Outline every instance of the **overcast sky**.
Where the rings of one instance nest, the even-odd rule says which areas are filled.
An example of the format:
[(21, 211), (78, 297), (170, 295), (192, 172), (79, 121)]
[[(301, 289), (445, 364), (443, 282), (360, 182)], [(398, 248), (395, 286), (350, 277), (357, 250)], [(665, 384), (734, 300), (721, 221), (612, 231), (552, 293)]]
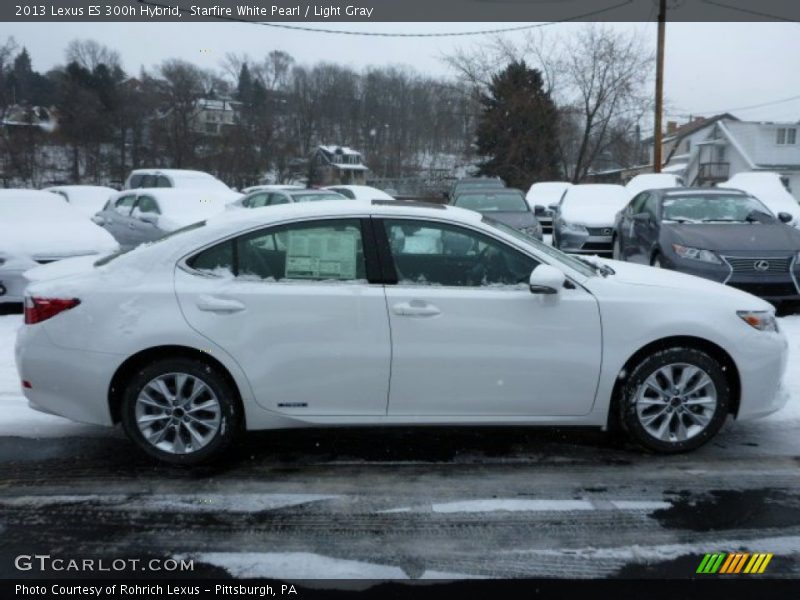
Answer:
[[(141, 66), (152, 68), (167, 58), (181, 58), (206, 68), (219, 68), (226, 52), (243, 53), (259, 59), (275, 48), (289, 52), (299, 63), (313, 63), (322, 60), (346, 64), (358, 68), (374, 65), (400, 64), (410, 66), (423, 73), (438, 75), (452, 75), (440, 57), (458, 47), (480, 46), (484, 36), (422, 39), (347, 36), (284, 30), (242, 23), (4, 23), (4, 36), (11, 35), (30, 52), (36, 69), (43, 71), (64, 62), (64, 49), (70, 40), (92, 38), (120, 52), (125, 70), (135, 75)], [(800, 23), (757, 23), (669, 23), (667, 32), (665, 89), (669, 111), (676, 114), (707, 114), (729, 109), (740, 118), (751, 120), (800, 121)], [(487, 27), (517, 26), (521, 23), (455, 23), (386, 23), (352, 24), (345, 23), (307, 24), (312, 27), (395, 32), (475, 31)], [(617, 23), (614, 27), (642, 32), (655, 46), (656, 26), (652, 23)], [(547, 27), (548, 34), (568, 36), (584, 24), (570, 23)], [(795, 100), (752, 109), (739, 108), (782, 100), (797, 95)], [(520, 40), (522, 33), (509, 36)]]

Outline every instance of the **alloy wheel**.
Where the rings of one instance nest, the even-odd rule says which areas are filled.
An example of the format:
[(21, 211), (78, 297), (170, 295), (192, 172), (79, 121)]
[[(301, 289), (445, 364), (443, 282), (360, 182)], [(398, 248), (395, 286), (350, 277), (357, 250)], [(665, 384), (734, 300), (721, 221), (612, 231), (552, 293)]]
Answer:
[(154, 447), (171, 454), (189, 454), (195, 452), (208, 445), (218, 433), (222, 419), (222, 410), (219, 400), (209, 385), (197, 377), (186, 373), (166, 373), (156, 377), (143, 386), (136, 399), (135, 406), (135, 420), (138, 428), (145, 440)]
[(659, 368), (646, 378), (636, 391), (635, 402), (636, 414), (639, 422), (646, 432), (654, 438), (664, 442), (683, 442), (692, 438), (704, 431), (712, 420), (717, 408), (717, 389), (709, 374), (699, 367), (686, 363), (672, 363)]

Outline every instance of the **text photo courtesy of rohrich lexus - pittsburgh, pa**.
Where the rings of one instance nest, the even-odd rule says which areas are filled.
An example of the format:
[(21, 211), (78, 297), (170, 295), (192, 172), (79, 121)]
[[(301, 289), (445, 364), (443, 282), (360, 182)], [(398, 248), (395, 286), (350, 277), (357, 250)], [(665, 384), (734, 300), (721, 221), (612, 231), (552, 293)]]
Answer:
[(625, 598), (799, 597), (800, 591), (800, 27), (800, 5), (788, 1), (700, 0), (421, 0), (315, 4), (224, 0), (50, 0), (0, 6), (0, 596), (4, 598), (444, 597), (545, 597), (568, 592)]

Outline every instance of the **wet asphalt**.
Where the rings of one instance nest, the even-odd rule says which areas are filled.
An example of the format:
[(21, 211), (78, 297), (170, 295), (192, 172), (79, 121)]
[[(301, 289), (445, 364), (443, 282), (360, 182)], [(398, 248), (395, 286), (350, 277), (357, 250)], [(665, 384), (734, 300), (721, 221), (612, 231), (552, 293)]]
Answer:
[(190, 469), (161, 466), (142, 455), (116, 430), (85, 437), (45, 439), (0, 438), (0, 577), (42, 576), (48, 573), (21, 573), (12, 566), (15, 555), (42, 553), (87, 557), (195, 557), (195, 575), (230, 576), (274, 575), (222, 565), (214, 556), (247, 553), (305, 553), (372, 566), (397, 568), (409, 578), (449, 575), (479, 577), (693, 577), (704, 553), (745, 551), (775, 553), (764, 578), (800, 576), (800, 443), (796, 431), (764, 423), (759, 425), (729, 424), (716, 440), (695, 453), (666, 457), (644, 454), (603, 433), (591, 430), (481, 429), (446, 428), (298, 430), (250, 434), (226, 460), (211, 466)]

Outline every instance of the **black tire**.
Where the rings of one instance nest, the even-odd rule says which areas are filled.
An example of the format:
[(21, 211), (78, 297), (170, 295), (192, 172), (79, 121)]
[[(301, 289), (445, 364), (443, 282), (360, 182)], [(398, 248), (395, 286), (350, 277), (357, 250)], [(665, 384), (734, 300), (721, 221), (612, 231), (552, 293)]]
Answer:
[[(731, 397), (730, 384), (722, 366), (717, 360), (701, 350), (685, 347), (674, 347), (656, 352), (641, 360), (632, 369), (629, 376), (622, 387), (618, 401), (619, 414), (618, 419), (619, 424), (630, 440), (639, 446), (651, 451), (664, 454), (673, 454), (694, 450), (705, 444), (716, 435), (724, 423), (729, 412)], [(641, 386), (649, 377), (663, 368), (678, 363), (687, 364), (700, 369), (710, 378), (716, 392), (716, 407), (705, 428), (691, 437), (682, 441), (667, 441), (659, 439), (650, 433), (640, 421), (637, 411), (637, 395)], [(674, 419), (682, 419), (685, 424), (687, 419), (676, 414)]]
[(619, 236), (615, 235), (612, 238), (612, 259), (621, 261), (623, 260), (622, 255), (622, 251), (621, 242)]
[(652, 256), (651, 258), (650, 265), (655, 268), (664, 268), (661, 262), (661, 258), (659, 253), (655, 252)]
[[(241, 434), (243, 427), (243, 414), (237, 394), (225, 378), (218, 373), (216, 369), (204, 362), (185, 358), (158, 360), (136, 371), (126, 385), (123, 395), (121, 410), (122, 427), (126, 434), (139, 448), (152, 457), (174, 465), (191, 466), (213, 461), (222, 457)], [(137, 398), (146, 385), (157, 377), (172, 373), (187, 374), (199, 380), (209, 388), (216, 398), (219, 406), (219, 425), (206, 445), (190, 452), (178, 454), (165, 451), (155, 446), (147, 440), (137, 424), (136, 415)]]

